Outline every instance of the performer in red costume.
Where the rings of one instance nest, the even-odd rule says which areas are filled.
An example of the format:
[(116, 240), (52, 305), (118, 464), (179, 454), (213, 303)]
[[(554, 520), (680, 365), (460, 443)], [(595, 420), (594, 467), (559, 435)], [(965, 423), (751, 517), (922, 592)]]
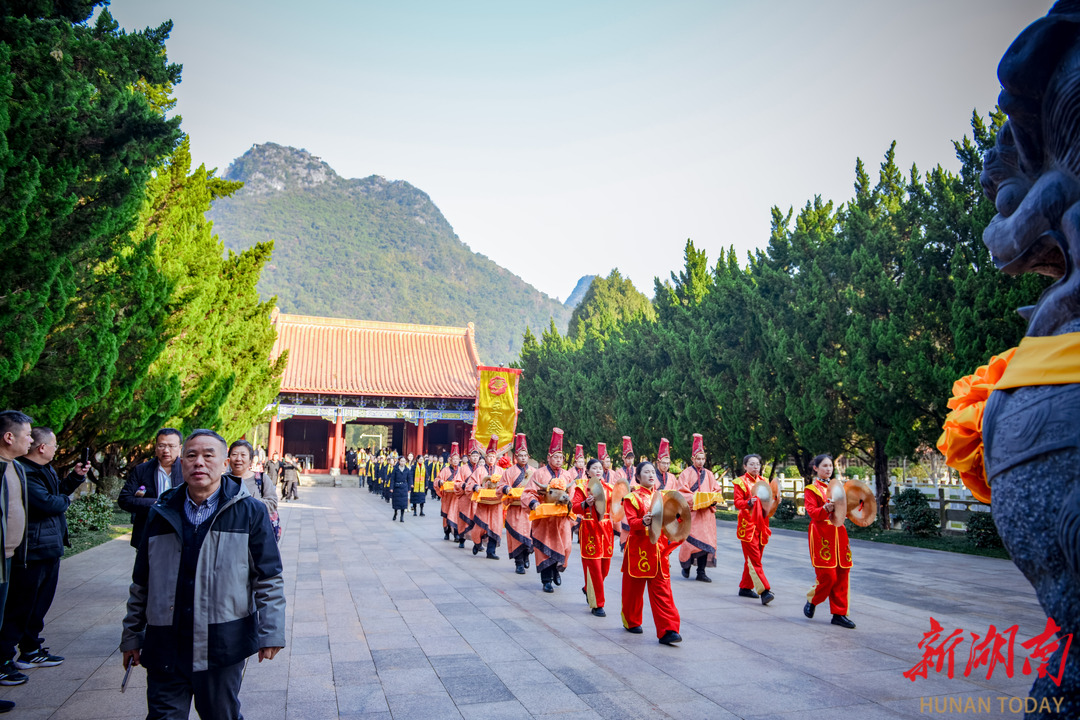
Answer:
[(454, 479), (454, 498), (450, 513), (456, 518), (458, 526), (458, 534), (459, 548), (464, 548), (467, 535), (472, 528), (472, 519), (474, 512), (471, 495), (476, 483), (474, 476), (481, 467), (480, 459), (483, 450), (476, 438), (470, 438), (469, 445), (468, 462), (460, 466), (458, 474)]
[[(623, 466), (613, 472), (614, 482), (625, 480), (630, 487), (634, 488), (635, 478), (635, 470), (634, 466), (635, 454), (632, 445), (631, 436), (622, 436), (622, 450)], [(624, 518), (619, 524), (616, 533), (619, 537), (620, 548), (624, 553), (629, 531), (629, 526)]]
[(828, 598), (832, 615), (832, 624), (851, 629), (857, 626), (847, 616), (850, 580), (849, 575), (852, 562), (846, 527), (832, 525), (827, 519), (835, 507), (828, 497), (828, 483), (833, 471), (833, 461), (831, 455), (823, 454), (811, 460), (811, 470), (815, 480), (804, 488), (804, 502), (806, 514), (811, 523), (808, 537), (811, 561), (817, 578), (815, 584), (807, 594), (808, 601), (804, 607), (804, 616), (813, 618), (816, 606)]
[[(585, 579), (584, 593), (594, 616), (606, 617), (605, 605), (604, 582), (609, 572), (614, 544), (613, 527), (609, 507), (605, 507), (603, 517), (600, 516), (593, 497), (586, 486), (579, 484), (574, 487), (572, 508), (574, 513), (582, 517), (579, 529), (580, 549)], [(613, 488), (602, 480), (603, 469), (600, 460), (590, 459), (586, 469), (588, 479), (596, 479), (603, 483), (606, 497), (610, 503)]]
[(524, 490), (533, 472), (528, 465), (528, 452), (526, 434), (519, 433), (515, 436), (514, 449), (515, 464), (504, 473), (507, 481), (503, 487), (504, 501), (506, 505), (505, 524), (507, 535), (508, 556), (514, 561), (517, 574), (524, 574), (529, 565), (529, 556), (533, 549), (530, 533), (529, 508), (511, 496), (511, 489), (518, 488)]
[(744, 559), (744, 565), (738, 596), (753, 598), (760, 597), (762, 605), (767, 605), (775, 598), (762, 567), (762, 558), (763, 550), (771, 535), (768, 516), (759, 499), (755, 497), (751, 491), (753, 486), (761, 479), (762, 460), (760, 455), (750, 454), (743, 458), (745, 474), (734, 481), (734, 505), (738, 509), (737, 536), (741, 543)]
[(582, 445), (578, 444), (575, 446), (574, 461), (574, 466), (569, 472), (576, 485), (583, 486), (586, 478), (586, 459)]
[(453, 442), (451, 446), (448, 465), (440, 470), (437, 476), (435, 484), (435, 491), (441, 502), (441, 514), (443, 522), (444, 540), (450, 540), (450, 533), (454, 533), (454, 539), (458, 540), (457, 523), (457, 517), (452, 512), (454, 501), (454, 491), (444, 491), (442, 487), (443, 483), (454, 480), (459, 471), (460, 460), (459, 443)]
[[(499, 503), (486, 503), (476, 502), (474, 506), (473, 525), (471, 537), (474, 544), (472, 550), (474, 555), (478, 554), (486, 539), (486, 558), (491, 559), (498, 559), (496, 552), (501, 540), (501, 534), (503, 526), (503, 504)], [(485, 464), (481, 465), (473, 479), (473, 491), (481, 487), (483, 482), (491, 478), (495, 479), (497, 491), (507, 484), (502, 469), (497, 466), (497, 457), (498, 435), (492, 435), (486, 450)]]
[[(697, 565), (696, 580), (704, 582), (711, 582), (705, 571), (705, 567), (716, 567), (717, 530), (715, 512), (715, 502), (707, 507), (691, 511), (692, 520), (690, 536), (680, 550), (679, 558), (683, 577), (689, 578), (691, 566)], [(694, 433), (693, 437), (692, 454), (692, 465), (681, 472), (676, 481), (675, 488), (681, 491), (691, 508), (694, 507), (694, 492), (719, 492), (721, 487), (711, 470), (704, 467), (706, 458), (702, 435)]]
[(661, 438), (657, 456), (657, 462), (658, 488), (662, 490), (667, 489), (674, 489), (674, 485), (676, 481), (676, 476), (668, 471), (671, 465), (670, 450), (670, 444), (667, 438)]
[(652, 543), (648, 535), (648, 528), (652, 520), (650, 513), (656, 490), (657, 478), (655, 468), (649, 463), (642, 463), (637, 470), (635, 489), (622, 501), (629, 527), (628, 540), (622, 563), (622, 618), (625, 630), (637, 634), (642, 634), (643, 596), (647, 587), (658, 639), (660, 643), (669, 645), (681, 642), (679, 613), (675, 605), (670, 584), (669, 554), (681, 543), (669, 544), (666, 536), (661, 535), (658, 543)]
[[(568, 514), (534, 519), (531, 525), (531, 535), (537, 570), (540, 574), (544, 592), (554, 592), (553, 585), (561, 585), (561, 571), (565, 571), (572, 545), (571, 536), (572, 521)], [(554, 427), (547, 457), (547, 464), (534, 471), (523, 492), (521, 503), (533, 511), (547, 501), (539, 486), (546, 486), (569, 493), (572, 488), (572, 480), (566, 471), (562, 469), (564, 458), (562, 449), (563, 431)]]

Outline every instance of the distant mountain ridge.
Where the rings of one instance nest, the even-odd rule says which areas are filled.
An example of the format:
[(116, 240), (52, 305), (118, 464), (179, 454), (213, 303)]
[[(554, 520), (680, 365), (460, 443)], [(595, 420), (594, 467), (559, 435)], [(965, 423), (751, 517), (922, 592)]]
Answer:
[(597, 275), (585, 275), (579, 279), (574, 289), (563, 305), (572, 310), (576, 308), (584, 298), (590, 286)]
[(479, 352), (485, 363), (505, 363), (517, 358), (526, 325), (540, 332), (553, 320), (560, 331), (565, 333), (573, 308), (546, 295), (485, 256), (468, 249), (427, 194), (405, 181), (390, 181), (376, 175), (360, 179), (343, 179), (325, 162), (305, 150), (269, 143), (255, 145), (231, 164), (223, 177), (246, 183), (234, 196), (216, 200), (209, 215), (226, 248), (237, 251), (271, 238), (275, 241), (274, 253), (257, 286), (264, 297), (276, 295), (282, 312), (373, 320), (461, 326), (474, 321)]

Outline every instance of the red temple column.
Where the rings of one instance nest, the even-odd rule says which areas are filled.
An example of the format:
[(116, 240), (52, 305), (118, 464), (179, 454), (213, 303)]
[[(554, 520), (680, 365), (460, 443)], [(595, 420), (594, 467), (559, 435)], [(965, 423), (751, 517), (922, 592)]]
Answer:
[(416, 447), (415, 454), (420, 455), (425, 454), (424, 435), (424, 428), (425, 424), (423, 419), (421, 418), (418, 422), (416, 438)]
[(269, 427), (268, 448), (268, 453), (271, 457), (275, 453), (281, 453), (281, 439), (279, 433), (281, 429), (281, 425), (276, 415), (271, 418)]
[(335, 438), (333, 460), (329, 467), (341, 469), (344, 452), (344, 431), (343, 412), (337, 411), (334, 434)]

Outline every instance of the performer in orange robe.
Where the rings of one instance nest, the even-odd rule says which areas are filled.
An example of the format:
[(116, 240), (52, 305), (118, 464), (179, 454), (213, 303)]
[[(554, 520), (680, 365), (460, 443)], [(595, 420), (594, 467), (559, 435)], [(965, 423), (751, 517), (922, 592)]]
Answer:
[[(683, 577), (689, 578), (691, 566), (697, 565), (696, 580), (704, 582), (712, 582), (705, 572), (705, 567), (716, 567), (717, 530), (714, 504), (704, 508), (691, 511), (692, 519), (691, 534), (680, 550), (679, 558)], [(695, 433), (693, 437), (692, 454), (692, 465), (681, 472), (676, 481), (675, 488), (681, 491), (692, 509), (694, 504), (693, 496), (695, 492), (719, 492), (721, 487), (711, 470), (705, 468), (706, 455), (703, 446), (703, 436)]]
[(460, 466), (458, 474), (454, 477), (454, 496), (451, 514), (456, 519), (459, 547), (463, 549), (468, 532), (472, 529), (473, 508), (474, 504), (471, 499), (472, 490), (475, 486), (474, 476), (481, 466), (480, 459), (483, 450), (475, 438), (469, 438), (470, 448), (468, 455), (468, 462)]
[(846, 528), (842, 525), (838, 527), (827, 521), (834, 507), (828, 496), (828, 481), (833, 471), (833, 462), (830, 455), (824, 454), (814, 458), (811, 463), (811, 470), (815, 476), (813, 482), (804, 488), (805, 511), (811, 522), (808, 539), (811, 561), (817, 578), (815, 584), (807, 594), (808, 601), (804, 607), (804, 614), (809, 618), (813, 618), (816, 605), (828, 598), (832, 615), (832, 624), (851, 629), (857, 627), (847, 616), (850, 580), (849, 576), (852, 560)]
[[(606, 617), (605, 605), (604, 582), (609, 572), (614, 544), (613, 528), (609, 506), (605, 507), (603, 518), (599, 515), (594, 499), (585, 486), (579, 484), (574, 487), (572, 506), (574, 513), (581, 517), (581, 522), (579, 527), (580, 549), (585, 579), (584, 592), (593, 615)], [(587, 466), (587, 478), (594, 478), (600, 481), (603, 471), (601, 462), (596, 459), (590, 459)], [(613, 488), (604, 482), (604, 488), (608, 503), (611, 502)]]
[[(635, 482), (635, 470), (634, 466), (635, 454), (632, 445), (632, 441), (630, 436), (622, 436), (622, 449), (623, 467), (614, 471), (614, 478), (613, 483), (624, 479), (632, 489)], [(620, 548), (624, 553), (629, 531), (629, 527), (625, 519), (620, 522), (616, 533), (619, 537)]]
[(670, 451), (670, 444), (667, 438), (661, 438), (657, 456), (658, 489), (674, 489), (676, 479), (675, 474), (668, 472), (671, 464)]
[(603, 473), (602, 478), (605, 483), (614, 485), (616, 477), (616, 472), (613, 468), (612, 463), (612, 458), (607, 452), (605, 443), (598, 443), (598, 458), (601, 462), (603, 467)]
[(459, 471), (460, 459), (459, 446), (458, 442), (452, 442), (449, 458), (449, 464), (441, 469), (436, 478), (435, 491), (441, 502), (441, 514), (444, 532), (444, 540), (450, 540), (450, 535), (453, 531), (456, 540), (458, 539), (456, 515), (451, 514), (454, 498), (453, 491), (442, 491), (442, 484), (447, 481), (452, 481)]
[(760, 598), (763, 605), (767, 605), (775, 598), (762, 567), (762, 559), (763, 549), (770, 537), (769, 519), (760, 501), (751, 492), (753, 486), (760, 478), (762, 460), (760, 455), (752, 454), (743, 458), (745, 474), (734, 481), (734, 504), (738, 511), (737, 531), (736, 536), (740, 540), (744, 557), (744, 566), (738, 594), (743, 597)]
[[(537, 570), (541, 575), (544, 592), (554, 592), (553, 585), (561, 585), (561, 571), (565, 570), (572, 545), (571, 536), (572, 519), (566, 515), (532, 520), (531, 535)], [(539, 486), (548, 486), (568, 492), (572, 489), (572, 481), (568, 473), (562, 469), (564, 458), (562, 449), (563, 431), (554, 427), (547, 457), (547, 464), (534, 471), (522, 494), (522, 504), (534, 511), (545, 499)]]
[[(529, 556), (533, 549), (530, 533), (529, 508), (519, 501), (503, 501), (507, 503), (505, 514), (505, 526), (507, 534), (508, 555), (515, 563), (515, 573), (524, 574), (529, 565)], [(507, 470), (505, 475), (507, 481), (503, 488), (504, 495), (509, 496), (511, 488), (525, 488), (532, 474), (528, 464), (529, 459), (526, 434), (518, 433), (515, 437), (514, 449), (515, 465)]]
[(680, 642), (680, 616), (674, 602), (670, 582), (669, 555), (680, 543), (670, 544), (663, 534), (657, 543), (651, 542), (647, 532), (652, 519), (650, 512), (656, 491), (657, 478), (655, 468), (649, 463), (642, 463), (637, 470), (637, 486), (623, 501), (624, 510), (629, 526), (628, 540), (622, 563), (622, 619), (625, 630), (637, 634), (642, 633), (643, 597), (647, 587), (658, 640), (668, 645)]
[[(503, 524), (503, 506), (501, 502), (492, 504), (478, 502), (474, 504), (473, 526), (471, 536), (474, 545), (472, 550), (474, 555), (478, 554), (486, 538), (487, 559), (498, 559), (496, 551), (500, 543)], [(481, 465), (473, 479), (475, 483), (474, 490), (479, 489), (485, 480), (493, 477), (497, 490), (506, 484), (502, 469), (496, 465), (497, 457), (498, 435), (492, 435), (487, 448), (485, 464)]]

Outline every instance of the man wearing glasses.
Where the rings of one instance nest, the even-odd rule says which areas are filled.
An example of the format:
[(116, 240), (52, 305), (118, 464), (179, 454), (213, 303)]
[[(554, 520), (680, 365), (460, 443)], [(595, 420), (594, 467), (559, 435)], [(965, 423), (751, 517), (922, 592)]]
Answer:
[(157, 434), (155, 440), (155, 458), (134, 467), (118, 497), (118, 504), (122, 509), (131, 513), (133, 528), (131, 545), (137, 548), (142, 537), (145, 524), (150, 509), (164, 492), (183, 483), (181, 465), (178, 461), (182, 442), (182, 435), (178, 430), (171, 428), (162, 428)]

